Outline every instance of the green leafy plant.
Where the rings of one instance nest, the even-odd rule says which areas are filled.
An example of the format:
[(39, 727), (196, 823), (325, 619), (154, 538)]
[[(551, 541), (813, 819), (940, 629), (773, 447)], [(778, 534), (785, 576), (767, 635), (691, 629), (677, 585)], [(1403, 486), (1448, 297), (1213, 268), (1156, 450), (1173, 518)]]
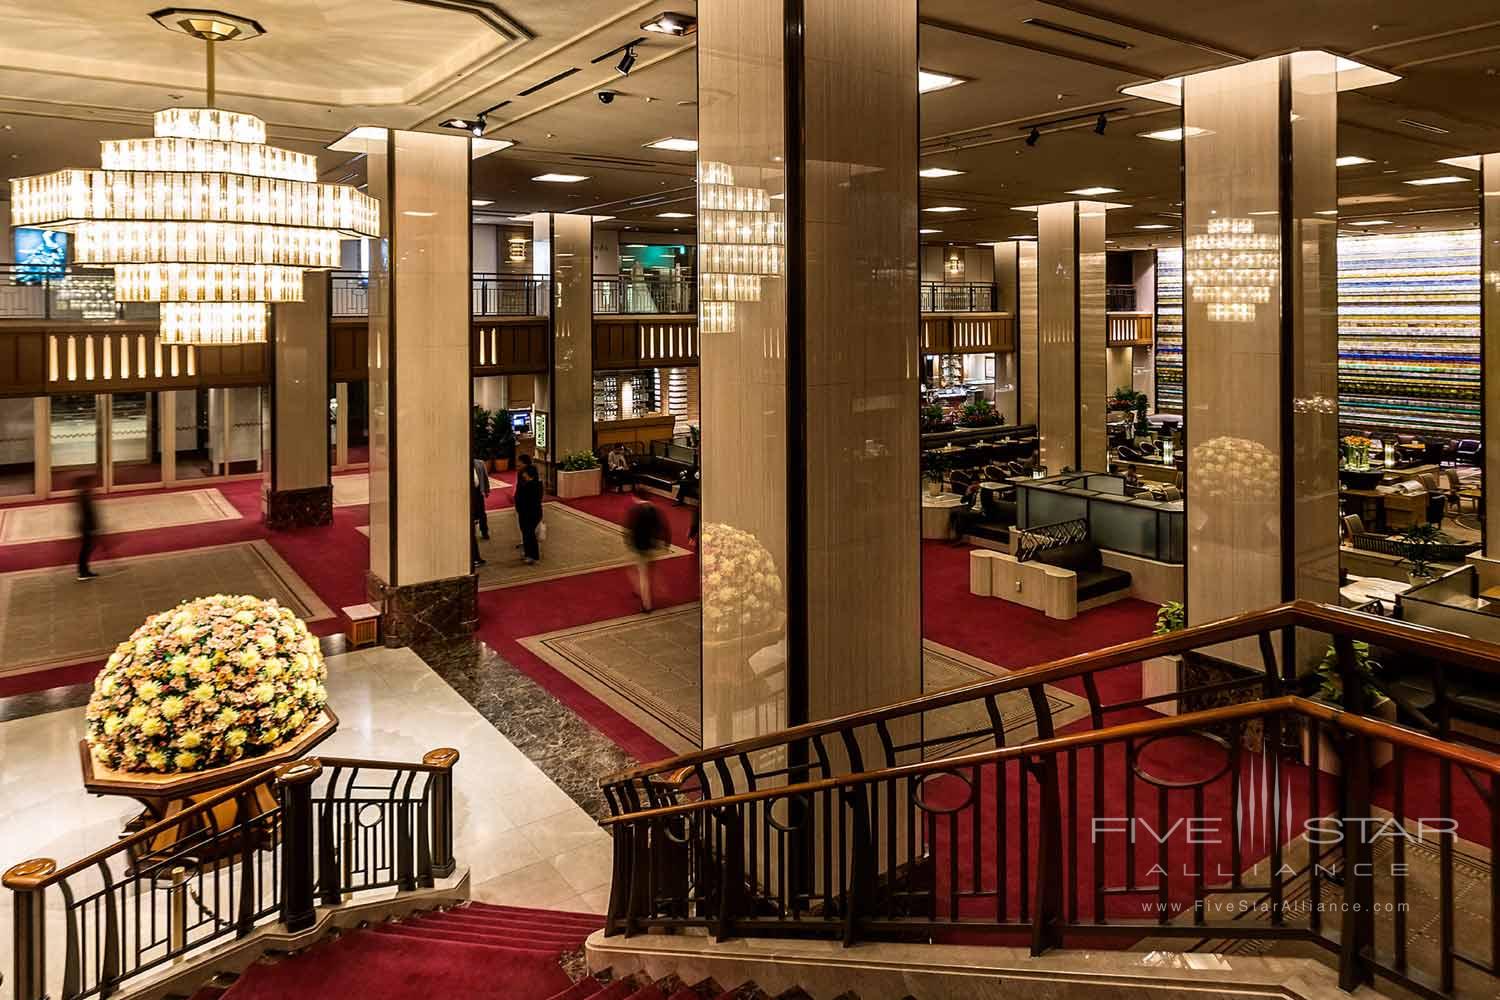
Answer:
[(494, 458), (494, 438), (491, 412), (475, 404), (471, 412), (471, 440), (474, 457), (486, 460)]
[(1107, 408), (1111, 410), (1126, 411), (1136, 410), (1146, 399), (1145, 394), (1137, 391), (1130, 387), (1124, 386), (1115, 389), (1108, 402)]
[(1186, 628), (1185, 607), (1181, 602), (1167, 601), (1160, 606), (1157, 613), (1153, 630), (1153, 635), (1163, 635)]
[(600, 462), (598, 458), (592, 451), (581, 450), (564, 455), (559, 464), (559, 468), (563, 471), (585, 471), (600, 468)]
[(947, 457), (936, 451), (927, 451), (922, 453), (921, 462), (921, 472), (923, 480), (929, 482), (942, 483), (949, 464)]
[(938, 404), (933, 404), (921, 409), (921, 431), (925, 433), (939, 432), (952, 429), (952, 424), (949, 420), (943, 407)]
[(1412, 526), (1398, 536), (1403, 561), (1408, 565), (1412, 576), (1425, 578), (1433, 576), (1432, 567), (1436, 547), (1447, 537), (1436, 524), (1424, 523)]
[(495, 459), (513, 459), (515, 454), (516, 439), (510, 411), (504, 408), (493, 411), (490, 426), (490, 437), (491, 453), (488, 457)]
[[(1344, 702), (1344, 678), (1340, 670), (1337, 651), (1334, 645), (1330, 644), (1315, 671), (1319, 680), (1318, 697), (1326, 702), (1342, 706)], [(1387, 698), (1375, 683), (1381, 668), (1379, 663), (1371, 659), (1369, 644), (1355, 640), (1352, 644), (1355, 660), (1355, 671), (1360, 680), (1367, 706), (1372, 706)]]
[(991, 403), (982, 398), (967, 404), (962, 408), (958, 423), (965, 427), (976, 427), (995, 426), (1003, 423), (1003, 418)]

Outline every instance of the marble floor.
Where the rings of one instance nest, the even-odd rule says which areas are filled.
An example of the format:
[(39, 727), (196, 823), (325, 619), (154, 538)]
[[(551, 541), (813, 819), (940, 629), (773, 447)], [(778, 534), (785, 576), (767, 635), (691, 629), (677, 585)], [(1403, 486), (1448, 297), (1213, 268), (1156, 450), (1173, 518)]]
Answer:
[[(455, 767), (455, 851), (459, 864), (470, 869), (472, 897), (488, 902), (603, 913), (610, 878), (611, 842), (594, 818), (522, 750), (413, 651), (378, 648), (329, 657), (329, 699), (341, 718), (340, 730), (319, 748), (327, 754), (414, 761), (430, 748), (459, 747), (463, 756)], [(123, 799), (88, 796), (79, 782), (77, 744), (82, 728), (83, 708), (73, 707), (0, 722), (0, 868), (29, 858), (48, 857), (66, 863), (108, 844), (139, 807)], [(12, 968), (10, 933), (0, 934), (0, 970)], [(0, 927), (11, 927), (11, 892), (0, 893)], [(61, 934), (49, 935), (49, 948), (61, 948)]]
[(99, 578), (85, 582), (77, 580), (74, 566), (54, 566), (0, 574), (0, 675), (104, 658), (149, 615), (172, 607), (184, 599), (213, 593), (251, 593), (278, 600), (308, 622), (330, 618), (333, 612), (266, 541), (256, 540), (159, 554), (97, 560), (92, 564)]
[[(216, 488), (143, 495), (98, 498), (95, 505), (99, 525), (98, 534), (106, 534), (175, 527), (224, 520), (240, 519), (242, 515)], [(70, 502), (0, 510), (0, 544), (21, 544), (77, 538), (77, 507)]]

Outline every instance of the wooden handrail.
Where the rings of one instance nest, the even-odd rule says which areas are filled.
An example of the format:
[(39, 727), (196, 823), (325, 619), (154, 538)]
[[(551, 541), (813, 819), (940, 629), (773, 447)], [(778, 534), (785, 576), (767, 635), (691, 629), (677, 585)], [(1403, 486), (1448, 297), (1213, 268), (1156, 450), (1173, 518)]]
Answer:
[(1050, 754), (1129, 739), (1141, 739), (1282, 712), (1298, 714), (1412, 750), (1439, 756), (1456, 764), (1500, 777), (1500, 755), (1465, 745), (1453, 744), (1386, 721), (1350, 713), (1333, 706), (1289, 694), (1279, 697), (1117, 725), (997, 749), (814, 780), (711, 799), (696, 800), (601, 819), (602, 827), (630, 821), (649, 820), (745, 803), (928, 774), (941, 773), (1018, 758)]
[[(150, 842), (162, 832), (181, 826), (184, 822), (258, 786), (276, 781), (279, 773), (287, 764), (264, 769), (184, 809), (65, 866), (6, 878), (4, 888), (34, 890), (41, 889), (96, 865), (138, 844)], [(363, 767), (433, 772), (449, 770), (458, 758), (458, 751), (445, 749), (431, 751), (418, 763), (384, 761), (371, 759), (312, 756), (292, 763), (297, 764), (319, 764), (324, 767)]]
[(1290, 627), (1304, 627), (1500, 674), (1500, 647), (1458, 635), (1313, 602), (1297, 601), (1162, 635), (1139, 639), (1010, 673), (1002, 677), (782, 730), (637, 766), (604, 779), (604, 785), (620, 783), (835, 732), (1044, 684), (1055, 682), (1156, 657), (1170, 655)]

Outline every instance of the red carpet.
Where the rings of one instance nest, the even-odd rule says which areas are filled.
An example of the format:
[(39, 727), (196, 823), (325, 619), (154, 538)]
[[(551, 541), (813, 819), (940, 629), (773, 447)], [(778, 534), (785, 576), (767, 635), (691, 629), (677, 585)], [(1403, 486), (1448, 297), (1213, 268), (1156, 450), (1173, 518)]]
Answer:
[(490, 998), (509, 1000), (546, 1000), (572, 988), (557, 959), (563, 952), (580, 948), (588, 935), (602, 926), (602, 918), (581, 914), (541, 911), (473, 903), (448, 912), (426, 915), (355, 931), (277, 964), (254, 964), (222, 995), (227, 1000), (301, 1000), (308, 997), (359, 997), (363, 1000), (403, 1000), (420, 996)]

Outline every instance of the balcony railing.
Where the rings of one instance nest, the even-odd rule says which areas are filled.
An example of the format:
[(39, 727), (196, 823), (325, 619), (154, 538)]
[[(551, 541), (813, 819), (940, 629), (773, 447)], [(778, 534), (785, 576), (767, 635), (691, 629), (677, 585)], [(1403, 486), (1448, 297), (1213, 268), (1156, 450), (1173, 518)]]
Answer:
[[(545, 276), (477, 273), (471, 277), (472, 313), (475, 317), (537, 316), (542, 299), (540, 292), (546, 280)], [(368, 315), (368, 273), (359, 271), (336, 271), (331, 276), (331, 307), (333, 317), (356, 317)]]
[(82, 320), (155, 320), (158, 312), (155, 303), (117, 303), (114, 299), (114, 279), (112, 271), (72, 268), (57, 270), (26, 265), (0, 265), (0, 319)]
[(921, 285), (920, 298), (920, 311), (924, 313), (943, 312), (981, 312), (994, 311), (996, 306), (996, 290), (994, 284), (980, 283), (947, 283), (925, 282)]
[(694, 278), (632, 278), (618, 277), (595, 277), (593, 287), (593, 310), (595, 314), (665, 315), (686, 315), (696, 313), (696, 284)]

